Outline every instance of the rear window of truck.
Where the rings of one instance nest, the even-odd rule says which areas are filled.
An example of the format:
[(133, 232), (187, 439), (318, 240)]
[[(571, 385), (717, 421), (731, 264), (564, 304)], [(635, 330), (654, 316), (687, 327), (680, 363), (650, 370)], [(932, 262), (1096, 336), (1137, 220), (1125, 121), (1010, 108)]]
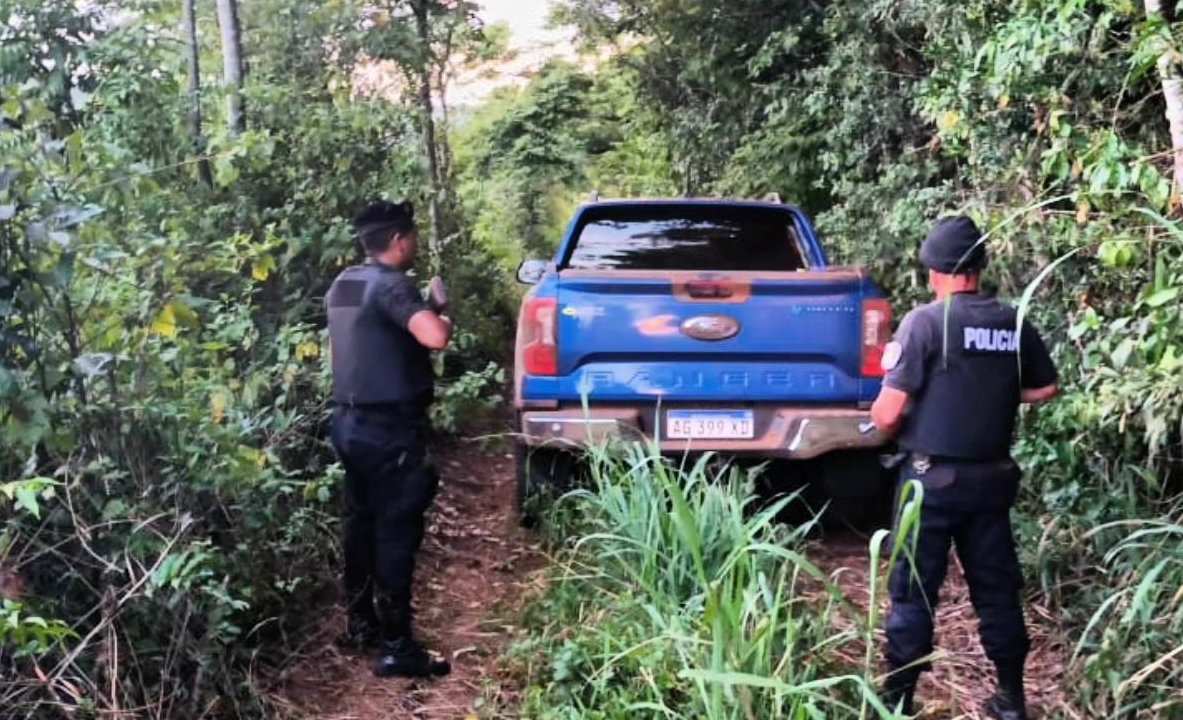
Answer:
[(644, 270), (797, 271), (808, 267), (802, 255), (800, 240), (788, 212), (755, 207), (699, 206), (642, 206), (632, 207), (608, 207), (589, 210), (578, 228), (566, 268), (585, 270)]

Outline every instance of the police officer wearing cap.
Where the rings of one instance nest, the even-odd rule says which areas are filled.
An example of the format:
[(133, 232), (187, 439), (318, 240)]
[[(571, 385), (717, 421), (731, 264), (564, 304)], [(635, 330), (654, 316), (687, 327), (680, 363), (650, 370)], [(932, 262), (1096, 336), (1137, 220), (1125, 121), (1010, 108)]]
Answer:
[(434, 379), (430, 351), (444, 349), (451, 337), (452, 323), (442, 315), (446, 301), (439, 278), (433, 278), (427, 302), (407, 274), (417, 255), (417, 233), (411, 203), (376, 202), (365, 208), (354, 221), (354, 228), (368, 258), (363, 265), (347, 268), (335, 280), (326, 298), (330, 339), (334, 410), (331, 440), (345, 469), (344, 582), (348, 611), (347, 630), (338, 642), (356, 650), (380, 645), (381, 655), (373, 673), (380, 677), (445, 675), (450, 669), (446, 661), (433, 659), (413, 637), (411, 594), (416, 555), (424, 535), (425, 515), (436, 494), (439, 479), (427, 453), (428, 409), (433, 400)]
[(997, 669), (998, 689), (985, 706), (986, 715), (1001, 720), (1027, 720), (1022, 676), (1029, 645), (1020, 598), (1022, 579), (1009, 515), (1022, 473), (1009, 455), (1019, 404), (1048, 402), (1057, 392), (1057, 372), (1036, 329), (1025, 321), (1019, 328), (1016, 310), (981, 292), (978, 281), (987, 261), (983, 234), (968, 217), (944, 218), (933, 227), (919, 250), (937, 300), (908, 313), (884, 355), (885, 376), (881, 393), (872, 408), (872, 418), (879, 430), (896, 437), (906, 456), (900, 467), (898, 493), (913, 479), (924, 485), (915, 547), (906, 537), (889, 581), (892, 608), (886, 627), (889, 673), (884, 694), (888, 704), (911, 715), (914, 688), (933, 651), (933, 623), (951, 545), (956, 549), (965, 573), (986, 653)]

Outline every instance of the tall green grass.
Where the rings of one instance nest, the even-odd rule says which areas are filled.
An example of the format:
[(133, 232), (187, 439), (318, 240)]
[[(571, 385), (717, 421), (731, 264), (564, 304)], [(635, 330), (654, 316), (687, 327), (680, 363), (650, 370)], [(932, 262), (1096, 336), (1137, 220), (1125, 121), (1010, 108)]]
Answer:
[(820, 569), (804, 556), (804, 545), (814, 522), (792, 527), (776, 520), (795, 495), (761, 503), (754, 491), (754, 474), (731, 467), (710, 456), (680, 463), (661, 458), (654, 448), (636, 445), (589, 451), (587, 485), (561, 499), (550, 522), (561, 547), (549, 586), (527, 615), (532, 637), (513, 650), (528, 677), (523, 716), (542, 719), (703, 718), (710, 720), (752, 720), (766, 718), (897, 718), (877, 699), (870, 653), (865, 663), (851, 662), (850, 648), (871, 638), (869, 631)]
[(1075, 648), (1074, 657), (1081, 700), (1110, 718), (1183, 718), (1183, 503), (1172, 514), (1175, 519), (1131, 520), (1098, 527), (1095, 534), (1119, 528), (1130, 533), (1104, 556), (1104, 583), (1113, 590), (1092, 615)]

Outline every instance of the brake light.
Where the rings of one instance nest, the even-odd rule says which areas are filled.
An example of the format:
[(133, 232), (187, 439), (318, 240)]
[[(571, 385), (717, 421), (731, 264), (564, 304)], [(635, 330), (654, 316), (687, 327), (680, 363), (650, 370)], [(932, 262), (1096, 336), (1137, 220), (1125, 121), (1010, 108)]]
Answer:
[(862, 303), (862, 328), (861, 371), (862, 377), (881, 378), (885, 375), (882, 365), (884, 349), (890, 339), (891, 325), (891, 309), (889, 303), (882, 299), (869, 299)]
[(535, 298), (527, 301), (524, 308), (523, 323), (523, 366), (526, 374), (537, 376), (554, 376), (558, 374), (557, 331), (557, 300), (553, 298)]

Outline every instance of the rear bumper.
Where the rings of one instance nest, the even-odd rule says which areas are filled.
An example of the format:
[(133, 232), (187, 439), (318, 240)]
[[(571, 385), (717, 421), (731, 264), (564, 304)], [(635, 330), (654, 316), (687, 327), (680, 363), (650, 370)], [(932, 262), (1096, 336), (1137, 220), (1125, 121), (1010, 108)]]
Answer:
[[(660, 440), (659, 446), (662, 453), (712, 452), (786, 459), (810, 459), (835, 451), (881, 448), (889, 439), (875, 429), (868, 410), (822, 407), (764, 406), (756, 409), (756, 437), (750, 440)], [(589, 408), (561, 408), (553, 410), (524, 410), (520, 416), (520, 431), (527, 445), (566, 445), (572, 448), (614, 439), (638, 441), (652, 441), (653, 428), (657, 427), (654, 409), (597, 406)]]

